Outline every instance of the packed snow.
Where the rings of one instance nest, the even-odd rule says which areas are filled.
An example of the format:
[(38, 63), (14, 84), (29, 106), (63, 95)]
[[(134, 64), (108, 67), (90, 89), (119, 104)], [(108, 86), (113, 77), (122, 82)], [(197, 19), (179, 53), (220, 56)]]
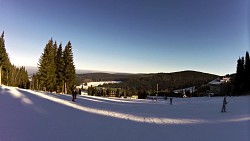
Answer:
[(54, 140), (67, 141), (101, 141), (105, 140), (112, 141), (167, 141), (193, 141), (197, 140), (202, 141), (250, 141), (250, 96), (232, 97), (227, 97), (227, 113), (220, 113), (222, 107), (223, 97), (209, 97), (187, 98), (174, 98), (171, 106), (168, 100), (161, 100), (157, 101), (149, 100), (141, 100), (97, 97), (91, 96), (77, 96), (76, 103), (71, 101), (71, 96), (67, 95), (57, 94), (21, 89), (13, 87), (0, 86), (0, 141), (50, 141)]

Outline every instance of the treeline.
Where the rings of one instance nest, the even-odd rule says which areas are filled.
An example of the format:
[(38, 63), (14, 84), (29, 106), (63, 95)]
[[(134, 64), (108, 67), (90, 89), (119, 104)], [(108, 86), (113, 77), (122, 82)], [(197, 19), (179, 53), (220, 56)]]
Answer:
[(38, 72), (32, 76), (31, 88), (36, 90), (40, 90), (53, 92), (55, 91), (58, 93), (71, 93), (71, 89), (74, 87), (76, 78), (75, 65), (74, 66), (72, 47), (70, 40), (67, 44), (63, 50), (62, 45), (62, 44), (57, 45), (57, 42), (55, 42), (51, 38), (46, 45), (44, 49), (44, 51), (39, 59), (38, 66)]
[(128, 80), (122, 81), (122, 83), (109, 84), (105, 84), (102, 86), (106, 87), (110, 87), (127, 89), (131, 90), (148, 91), (152, 92), (153, 94), (156, 90), (156, 86), (158, 83), (158, 90), (164, 92), (172, 92), (173, 90), (195, 86), (197, 88), (202, 87), (200, 86), (205, 85), (209, 82), (217, 78), (218, 76), (216, 75), (199, 72), (193, 71), (181, 71), (183, 72), (167, 73), (147, 74), (132, 75), (126, 78)]
[(30, 87), (30, 84), (27, 71), (26, 71), (25, 67), (19, 67), (21, 68), (14, 66), (16, 65), (11, 64), (10, 60), (8, 56), (8, 54), (6, 50), (5, 45), (4, 32), (3, 32), (0, 38), (0, 85), (2, 84), (10, 86), (14, 86), (27, 89), (28, 88)]
[[(139, 74), (123, 75), (125, 76), (118, 78), (123, 80), (121, 83), (107, 84), (97, 87), (89, 87), (88, 92), (90, 95), (105, 96), (114, 96), (118, 97), (122, 96), (125, 97), (135, 95), (139, 97), (137, 98), (146, 98), (147, 95), (155, 95), (157, 92), (157, 83), (158, 85), (158, 95), (161, 96), (173, 96), (177, 97), (182, 96), (180, 93), (180, 95), (173, 93), (174, 90), (184, 88), (196, 86), (194, 87), (199, 90), (194, 94), (191, 96), (200, 96), (200, 94), (205, 92), (210, 89), (209, 88), (208, 83), (209, 82), (219, 77), (216, 75), (205, 73), (193, 71), (181, 71), (183, 72), (167, 73), (145, 74)], [(187, 95), (192, 93), (190, 93), (186, 92)], [(106, 73), (105, 76), (107, 75)]]
[(235, 78), (234, 83), (234, 93), (237, 94), (244, 94), (245, 92), (249, 92), (250, 90), (250, 60), (248, 51), (247, 50), (245, 57), (240, 57), (237, 61), (237, 66)]
[(130, 77), (134, 77), (140, 75), (138, 74), (134, 74), (120, 73), (116, 74), (104, 73), (88, 73), (84, 74), (77, 74), (77, 78), (80, 79), (78, 80), (84, 83), (88, 82), (92, 82), (107, 81), (125, 81)]
[(95, 87), (88, 87), (88, 95), (96, 96), (111, 97), (122, 97), (126, 98), (127, 97), (138, 96), (139, 99), (145, 99), (148, 94), (146, 91), (136, 90), (131, 89), (130, 91), (130, 89), (114, 88)]

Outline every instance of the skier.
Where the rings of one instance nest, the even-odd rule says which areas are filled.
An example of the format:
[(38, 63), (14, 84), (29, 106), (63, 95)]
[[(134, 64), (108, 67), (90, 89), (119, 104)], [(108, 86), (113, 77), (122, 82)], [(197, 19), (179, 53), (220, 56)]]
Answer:
[(79, 87), (79, 93), (77, 94), (81, 95), (81, 89)]
[(170, 101), (170, 105), (172, 105), (172, 102), (173, 98), (171, 96)]
[(223, 100), (223, 104), (221, 112), (226, 112), (226, 105), (228, 102), (226, 100), (226, 95)]
[(77, 88), (75, 88), (74, 93), (75, 91), (74, 98), (75, 100), (78, 93), (79, 93), (79, 89)]
[(72, 97), (72, 101), (75, 102), (76, 96), (76, 91), (74, 87), (71, 88)]

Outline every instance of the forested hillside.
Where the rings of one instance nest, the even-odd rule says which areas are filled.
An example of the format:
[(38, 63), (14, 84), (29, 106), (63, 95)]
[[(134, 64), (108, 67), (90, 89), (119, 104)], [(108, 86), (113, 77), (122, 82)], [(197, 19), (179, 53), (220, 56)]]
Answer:
[(162, 73), (142, 74), (113, 74), (103, 73), (79, 74), (77, 75), (78, 79), (82, 82), (93, 81), (102, 81), (113, 80), (122, 81), (122, 83), (112, 84), (105, 84), (104, 87), (124, 88), (125, 89), (134, 89), (136, 90), (141, 89), (149, 91), (150, 90), (156, 90), (156, 86), (158, 82), (160, 92), (161, 91), (170, 91), (175, 89), (193, 86), (199, 87), (218, 77), (218, 75), (216, 75), (205, 73), (193, 71), (181, 71), (183, 72), (166, 73)]
[(85, 74), (77, 74), (77, 77), (79, 81), (84, 83), (86, 82), (90, 82), (107, 81), (126, 81), (130, 78), (137, 78), (143, 76), (143, 74), (136, 74), (120, 73), (111, 74), (109, 73), (87, 73)]

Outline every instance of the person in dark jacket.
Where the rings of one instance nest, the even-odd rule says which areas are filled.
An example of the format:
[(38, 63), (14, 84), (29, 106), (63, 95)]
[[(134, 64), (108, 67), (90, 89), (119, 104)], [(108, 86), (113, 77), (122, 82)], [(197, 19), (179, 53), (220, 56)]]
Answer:
[(74, 87), (71, 88), (72, 97), (72, 101), (75, 102), (76, 96), (76, 91)]
[(75, 100), (78, 93), (79, 92), (77, 88), (75, 88), (74, 91), (74, 98)]
[(172, 105), (172, 102), (173, 98), (171, 96), (170, 101), (170, 105)]
[(226, 106), (227, 102), (226, 99), (226, 95), (223, 100), (223, 104), (221, 112), (226, 112)]
[(77, 94), (81, 95), (81, 89), (79, 87), (79, 93)]

